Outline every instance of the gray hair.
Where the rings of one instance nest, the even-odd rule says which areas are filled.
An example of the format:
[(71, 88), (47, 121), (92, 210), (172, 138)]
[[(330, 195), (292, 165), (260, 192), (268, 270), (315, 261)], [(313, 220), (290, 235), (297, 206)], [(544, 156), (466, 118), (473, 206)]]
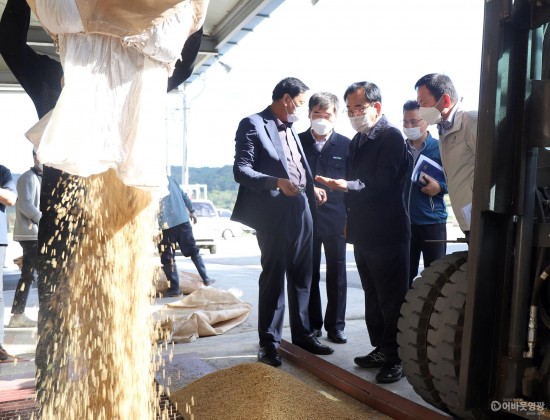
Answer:
[(336, 115), (338, 113), (339, 105), (339, 101), (337, 96), (331, 93), (327, 92), (319, 92), (314, 94), (310, 97), (308, 105), (310, 113), (315, 107), (319, 106), (323, 109), (327, 109), (333, 106)]

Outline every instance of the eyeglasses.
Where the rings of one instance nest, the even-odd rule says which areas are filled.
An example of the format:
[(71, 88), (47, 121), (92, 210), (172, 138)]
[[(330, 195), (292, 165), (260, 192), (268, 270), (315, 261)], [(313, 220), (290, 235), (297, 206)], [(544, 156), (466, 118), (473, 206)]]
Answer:
[(422, 119), (416, 120), (417, 119), (414, 119), (410, 120), (402, 120), (403, 126), (404, 127), (418, 127), (421, 123), (423, 121)]
[(346, 113), (348, 117), (359, 116), (364, 115), (367, 109), (373, 106), (372, 104), (368, 104), (367, 106), (363, 106), (362, 108), (356, 109), (351, 110), (351, 109), (344, 110), (342, 111), (345, 115)]

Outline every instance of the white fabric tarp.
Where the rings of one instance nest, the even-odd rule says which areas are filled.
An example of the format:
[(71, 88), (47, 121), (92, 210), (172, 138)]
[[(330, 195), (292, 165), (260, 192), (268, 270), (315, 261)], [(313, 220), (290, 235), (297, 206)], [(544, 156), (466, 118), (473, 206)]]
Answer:
[(165, 0), (161, 1), (143, 0), (36, 0), (34, 5), (36, 14), (45, 28), (57, 38), (60, 56), (64, 71), (64, 87), (55, 108), (42, 124), (32, 130), (36, 144), (38, 138), (37, 155), (42, 163), (83, 177), (115, 169), (120, 180), (128, 185), (162, 193), (166, 192), (164, 129), (167, 80), (188, 36), (194, 32), (203, 24), (208, 0)]

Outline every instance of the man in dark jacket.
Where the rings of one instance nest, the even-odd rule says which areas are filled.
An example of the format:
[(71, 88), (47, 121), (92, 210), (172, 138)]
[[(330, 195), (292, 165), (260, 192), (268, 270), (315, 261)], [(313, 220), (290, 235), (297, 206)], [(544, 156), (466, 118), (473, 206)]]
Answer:
[(344, 96), (351, 124), (357, 132), (350, 144), (348, 180), (315, 177), (330, 188), (347, 191), (347, 238), (354, 246), (354, 254), (365, 295), (365, 318), (371, 343), (376, 348), (365, 356), (355, 358), (354, 363), (365, 368), (380, 368), (375, 380), (384, 383), (396, 382), (403, 376), (396, 338), (398, 317), (408, 289), (410, 225), (403, 197), (405, 181), (409, 170), (410, 158), (401, 132), (390, 124), (382, 112), (380, 88), (369, 82), (357, 82), (348, 87)]
[[(321, 251), (324, 246), (326, 262), (326, 282), (327, 304), (324, 320), (324, 324), (328, 339), (336, 343), (347, 343), (347, 338), (344, 332), (347, 291), (346, 262), (346, 241), (345, 236), (346, 212), (343, 192), (324, 188), (322, 192), (327, 198), (326, 204), (317, 207), (317, 216), (314, 226), (312, 283), (309, 304), (309, 315), (311, 328), (318, 336), (322, 336), (323, 318), (320, 290), (320, 281)], [(332, 178), (345, 178), (346, 172), (350, 140), (334, 131), (333, 127), (338, 113), (339, 103), (337, 96), (327, 91), (313, 94), (309, 101), (309, 116), (311, 123), (310, 129), (299, 134), (300, 140), (313, 175), (320, 175)]]
[[(407, 182), (405, 190), (406, 203), (411, 223), (410, 264), (409, 288), (418, 273), (420, 254), (423, 254), (424, 267), (429, 267), (433, 261), (446, 254), (446, 231), (447, 211), (444, 196), (447, 192), (447, 183), (443, 180), (438, 181), (431, 177), (425, 175), (420, 179), (411, 182), (411, 176), (407, 176)], [(432, 137), (427, 129), (428, 125), (419, 115), (419, 105), (416, 101), (412, 100), (406, 102), (403, 107), (403, 130), (407, 139), (407, 147), (412, 156), (414, 169), (421, 155), (430, 159), (442, 166), (438, 141)]]
[(237, 198), (231, 218), (255, 229), (261, 256), (262, 271), (259, 280), (258, 323), (259, 343), (258, 361), (274, 366), (281, 366), (281, 361), (278, 349), (281, 341), (285, 307), (285, 280), (286, 276), (289, 307), (290, 327), (293, 343), (315, 354), (331, 354), (333, 349), (320, 343), (310, 327), (308, 312), (309, 295), (311, 285), (313, 218), (311, 211), (316, 201), (320, 204), (327, 200), (313, 184), (313, 178), (297, 134), (291, 123), (297, 120), (305, 103), (308, 87), (299, 79), (289, 77), (280, 81), (273, 90), (271, 105), (264, 110), (243, 119), (240, 123), (236, 133), (235, 158), (233, 169), (235, 181), (240, 184)]

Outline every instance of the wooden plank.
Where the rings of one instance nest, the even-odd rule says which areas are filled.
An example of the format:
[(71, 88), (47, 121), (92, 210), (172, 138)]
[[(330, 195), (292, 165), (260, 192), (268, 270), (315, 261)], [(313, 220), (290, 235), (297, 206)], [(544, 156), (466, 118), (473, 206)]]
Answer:
[(307, 371), (329, 384), (351, 396), (370, 407), (394, 418), (403, 419), (444, 420), (452, 418), (451, 416), (443, 415), (374, 384), (363, 379), (289, 342), (282, 340), (279, 351), (281, 355), (290, 361), (295, 363), (298, 367)]

